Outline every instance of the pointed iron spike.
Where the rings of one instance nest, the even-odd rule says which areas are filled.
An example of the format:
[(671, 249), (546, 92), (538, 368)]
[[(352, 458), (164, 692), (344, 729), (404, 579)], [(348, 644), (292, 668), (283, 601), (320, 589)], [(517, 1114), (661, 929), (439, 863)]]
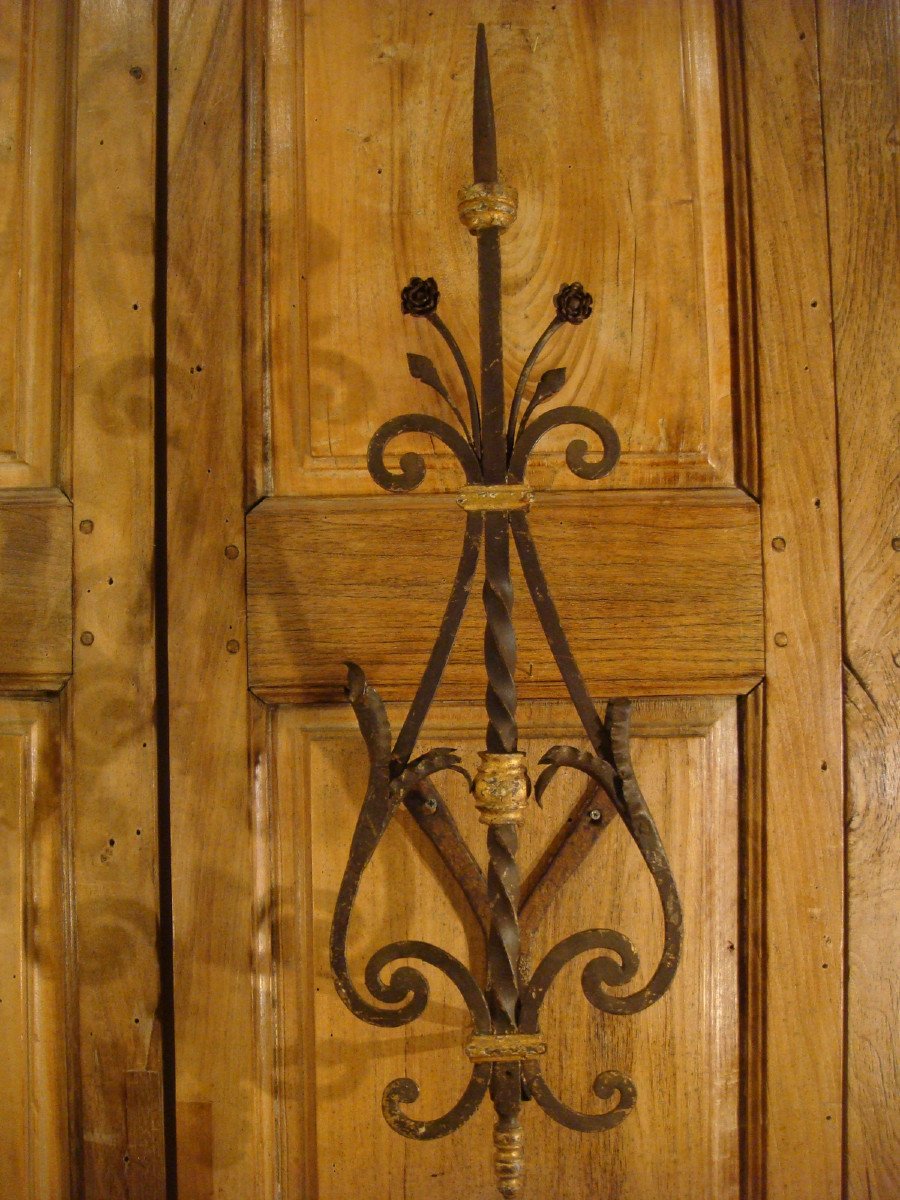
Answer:
[(473, 105), (473, 157), (474, 181), (480, 183), (498, 182), (496, 133), (485, 28), (483, 24), (479, 24), (477, 33)]

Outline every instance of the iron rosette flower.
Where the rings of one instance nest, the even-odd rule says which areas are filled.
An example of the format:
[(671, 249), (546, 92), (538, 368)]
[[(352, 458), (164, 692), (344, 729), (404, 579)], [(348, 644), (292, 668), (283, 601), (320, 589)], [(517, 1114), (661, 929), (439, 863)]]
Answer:
[(424, 278), (412, 277), (407, 285), (401, 292), (401, 309), (404, 314), (419, 317), (428, 317), (437, 311), (440, 294), (436, 281), (433, 277)]
[(563, 284), (554, 298), (558, 319), (574, 325), (580, 324), (589, 318), (593, 310), (593, 296), (588, 293), (580, 282), (574, 282), (569, 284)]

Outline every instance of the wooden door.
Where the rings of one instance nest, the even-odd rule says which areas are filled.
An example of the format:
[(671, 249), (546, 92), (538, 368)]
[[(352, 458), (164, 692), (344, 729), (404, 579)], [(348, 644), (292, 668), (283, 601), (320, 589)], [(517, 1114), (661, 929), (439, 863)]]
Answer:
[(164, 1185), (160, 1016), (154, 570), (154, 382), (156, 27), (153, 3), (20, 2), (0, 3), (0, 584), (0, 797), (2, 844), (0, 891), (0, 1193), (16, 1198), (159, 1196)]
[[(503, 176), (520, 189), (520, 216), (503, 239), (505, 378), (509, 392), (562, 282), (582, 278), (596, 297), (592, 322), (561, 336), (542, 366), (567, 365), (566, 396), (609, 417), (623, 441), (620, 466), (599, 485), (582, 484), (564, 468), (565, 435), (545, 441), (530, 468), (535, 536), (571, 642), (595, 696), (637, 696), (635, 763), (673, 863), (685, 906), (685, 956), (671, 994), (639, 1016), (598, 1018), (567, 971), (549, 1002), (547, 1076), (569, 1104), (590, 1108), (594, 1075), (611, 1067), (632, 1073), (640, 1096), (633, 1116), (607, 1135), (580, 1136), (529, 1110), (524, 1120), (531, 1196), (671, 1196), (836, 1195), (840, 1187), (842, 875), (839, 579), (827, 259), (816, 89), (803, 76), (814, 28), (789, 8), (750, 5), (743, 15), (711, 5), (358, 3), (179, 8), (173, 13), (169, 262), (169, 632), (179, 1180), (190, 1196), (273, 1194), (329, 1200), (493, 1195), (488, 1106), (450, 1139), (419, 1144), (385, 1126), (379, 1098), (389, 1081), (408, 1074), (422, 1089), (411, 1114), (431, 1119), (455, 1104), (467, 1077), (465, 1009), (437, 976), (428, 1013), (404, 1030), (372, 1030), (342, 1007), (329, 976), (328, 929), (368, 771), (365, 751), (343, 692), (346, 659), (362, 664), (399, 727), (436, 635), (462, 539), (457, 464), (426, 438), (396, 446), (425, 454), (426, 480), (409, 498), (379, 495), (366, 468), (366, 444), (382, 421), (409, 410), (439, 411), (407, 371), (406, 352), (429, 354), (449, 381), (455, 366), (430, 326), (402, 317), (398, 291), (412, 274), (438, 278), (444, 314), (469, 362), (478, 364), (474, 247), (455, 215), (455, 190), (471, 181), (469, 131), (475, 22), (488, 24)], [(483, 966), (477, 928), (414, 822), (397, 818), (364, 879), (350, 946), (357, 979), (372, 951), (394, 938), (424, 938)], [(610, 924), (636, 940), (647, 978), (661, 946), (659, 907), (621, 824), (614, 822), (554, 902), (533, 954), (583, 927)], [(551, 744), (579, 739), (579, 727), (518, 576), (520, 728), (532, 765)], [(456, 746), (470, 765), (484, 741), (482, 621), (472, 603), (422, 743)], [(576, 785), (559, 783), (521, 835), (525, 874), (579, 799)], [(484, 844), (470, 799), (451, 783), (446, 797), (470, 846)]]
[[(427, 3), (423, 0), (0, 1), (0, 900), (0, 1192), (17, 1200), (397, 1200), (494, 1196), (488, 1103), (452, 1138), (419, 1144), (396, 1136), (380, 1115), (385, 1084), (411, 1075), (422, 1090), (410, 1111), (430, 1119), (455, 1102), (467, 1076), (465, 1010), (436, 973), (427, 1012), (405, 1030), (373, 1030), (342, 1007), (329, 976), (327, 933), (367, 774), (366, 751), (343, 693), (345, 659), (362, 663), (399, 727), (436, 633), (462, 538), (458, 469), (437, 443), (413, 436), (397, 447), (424, 453), (427, 477), (410, 497), (381, 495), (365, 469), (368, 438), (389, 416), (439, 408), (407, 371), (406, 353), (430, 354), (448, 381), (457, 376), (431, 326), (401, 315), (398, 291), (414, 273), (439, 279), (443, 311), (471, 365), (478, 363), (475, 245), (455, 217), (456, 188), (469, 183), (471, 76), (476, 23), (488, 26), (503, 177), (520, 189), (519, 219), (503, 238), (506, 389), (549, 317), (559, 283), (581, 278), (595, 298), (592, 320), (560, 335), (540, 367), (567, 367), (562, 394), (611, 419), (624, 449), (615, 472), (591, 484), (566, 471), (564, 434), (545, 440), (531, 464), (533, 530), (566, 629), (595, 700), (634, 696), (634, 765), (668, 851), (684, 906), (684, 955), (671, 991), (638, 1016), (599, 1015), (586, 1001), (574, 966), (558, 978), (543, 1013), (547, 1079), (569, 1105), (599, 1111), (591, 1082), (607, 1068), (633, 1077), (638, 1105), (616, 1130), (579, 1136), (526, 1104), (527, 1197), (890, 1200), (899, 1170), (890, 1079), (893, 794), (896, 729), (896, 477), (891, 458), (896, 179), (889, 164), (895, 7), (808, 0)], [(484, 970), (481, 933), (420, 828), (401, 811), (367, 871), (351, 931), (351, 970), (392, 938), (428, 938)], [(601, 835), (554, 900), (531, 945), (532, 959), (575, 930), (608, 924), (636, 942), (645, 981), (662, 945), (658, 900), (620, 821), (603, 818)], [(585, 744), (518, 573), (514, 573), (521, 742), (531, 768), (552, 743)], [(482, 617), (477, 586), (422, 743), (456, 746), (470, 768), (484, 744)], [(585, 795), (561, 774), (524, 827), (520, 857), (526, 876)], [(483, 832), (461, 779), (444, 792), (464, 835), (483, 864)]]

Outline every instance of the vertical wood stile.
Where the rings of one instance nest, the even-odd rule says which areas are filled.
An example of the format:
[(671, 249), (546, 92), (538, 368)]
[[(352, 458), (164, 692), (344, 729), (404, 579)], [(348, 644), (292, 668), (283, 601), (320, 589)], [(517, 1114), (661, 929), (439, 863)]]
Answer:
[(263, 423), (247, 411), (259, 398), (264, 329), (260, 280), (246, 275), (261, 269), (259, 234), (261, 82), (256, 40), (262, 5), (224, 2), (193, 5), (176, 0), (170, 11), (168, 311), (168, 579), (175, 989), (179, 1192), (192, 1200), (217, 1196), (269, 1199), (277, 1190), (272, 1060), (274, 1054), (268, 935), (268, 788), (265, 769), (265, 724), (247, 690), (244, 560), (244, 510), (264, 478), (258, 462)]
[(815, 8), (811, 2), (781, 5), (751, 0), (743, 8), (743, 54), (746, 82), (760, 414), (767, 661), (764, 745), (766, 784), (767, 1045), (766, 1049), (767, 1175), (755, 1185), (771, 1200), (816, 1200), (839, 1195), (841, 1183), (843, 861), (840, 554), (830, 287)]
[(154, 405), (153, 360), (156, 27), (153, 3), (143, 0), (125, 6), (104, 1), (78, 5), (74, 91), (75, 137), (71, 194), (74, 201), (72, 288), (73, 429), (71, 441), (74, 514), (74, 674), (66, 703), (70, 721), (75, 915), (78, 959), (77, 1016), (84, 1177), (77, 1190), (88, 1200), (127, 1200), (141, 1178), (146, 1200), (162, 1200), (162, 1173), (141, 1171), (147, 1154), (161, 1154), (161, 1074), (158, 1027), (156, 815), (155, 686), (153, 601)]
[(895, 0), (879, 0), (851, 6), (827, 0), (819, 4), (820, 60), (828, 194), (840, 459), (844, 621), (844, 657), (847, 811), (847, 1090), (845, 1183), (847, 1200), (886, 1200), (895, 1193), (900, 1166), (900, 1119), (896, 1102), (899, 1086), (896, 1010), (896, 964), (900, 940), (896, 881), (900, 839), (896, 800), (900, 766), (900, 709), (896, 649), (900, 594), (896, 537), (900, 497), (896, 384), (900, 367), (897, 343), (900, 282), (898, 271), (898, 189), (894, 135), (897, 99), (896, 59), (898, 10)]

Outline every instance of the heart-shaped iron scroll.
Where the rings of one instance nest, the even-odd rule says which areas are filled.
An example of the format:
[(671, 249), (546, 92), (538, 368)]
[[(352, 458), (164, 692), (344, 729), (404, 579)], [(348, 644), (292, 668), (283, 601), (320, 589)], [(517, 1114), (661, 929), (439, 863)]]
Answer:
[[(520, 1105), (532, 1099), (560, 1125), (587, 1132), (619, 1125), (636, 1103), (636, 1085), (622, 1072), (607, 1068), (596, 1075), (593, 1092), (606, 1106), (594, 1113), (575, 1111), (554, 1095), (539, 1069), (546, 1044), (540, 1028), (540, 1008), (561, 969), (576, 956), (589, 955), (580, 980), (587, 1001), (608, 1015), (636, 1014), (667, 990), (677, 969), (682, 937), (682, 909), (663, 845), (632, 769), (629, 735), (630, 701), (611, 701), (601, 719), (569, 647), (528, 527), (527, 460), (547, 432), (576, 425), (600, 439), (599, 458), (581, 438), (569, 442), (565, 460), (576, 477), (596, 481), (614, 469), (620, 454), (619, 438), (608, 420), (590, 409), (571, 404), (546, 408), (566, 383), (563, 367), (544, 371), (525, 403), (534, 368), (548, 343), (565, 324), (580, 324), (591, 315), (592, 299), (579, 282), (564, 284), (554, 298), (555, 313), (523, 366), (507, 414), (503, 391), (499, 235), (516, 216), (516, 194), (498, 180), (494, 121), (484, 28), (479, 26), (476, 55), (474, 119), (474, 185), (460, 192), (459, 213), (478, 245), (481, 370), (479, 394), (459, 346), (438, 313), (440, 293), (434, 279), (413, 278), (401, 294), (404, 313), (428, 321), (441, 335), (459, 371), (467, 405), (459, 407), (430, 358), (409, 354), (410, 373), (440, 396), (453, 421), (422, 413), (397, 416), (375, 431), (367, 459), (372, 478), (388, 492), (412, 492), (426, 476), (423, 456), (404, 452), (393, 470), (384, 455), (396, 437), (414, 432), (439, 439), (458, 460), (466, 481), (459, 500), (467, 516), (459, 565), (435, 645), (403, 726), (394, 741), (383, 703), (358, 666), (348, 663), (348, 694), (369, 751), (369, 781), (337, 899), (330, 938), (331, 967), (339, 995), (354, 1015), (374, 1025), (396, 1027), (415, 1021), (428, 1004), (429, 984), (414, 961), (442, 971), (459, 991), (472, 1019), (473, 1033), (465, 1049), (472, 1065), (468, 1086), (450, 1111), (432, 1121), (411, 1117), (407, 1109), (420, 1095), (413, 1079), (397, 1078), (386, 1087), (381, 1105), (387, 1122), (397, 1132), (416, 1141), (441, 1137), (458, 1128), (475, 1112), (489, 1088), (495, 1109), (494, 1160), (497, 1185), (503, 1197), (521, 1197), (525, 1177)], [(364, 967), (365, 995), (352, 980), (347, 959), (347, 927), (363, 873), (401, 802), (426, 833), (475, 914), (486, 939), (487, 978), (483, 986), (456, 957), (425, 941), (398, 941), (380, 948)], [(517, 862), (518, 836), (532, 789), (523, 754), (517, 750), (516, 640), (512, 619), (510, 534), (543, 630), (592, 749), (554, 746), (543, 756), (533, 794), (538, 803), (557, 772), (565, 768), (585, 775), (587, 791), (523, 887)], [(649, 982), (628, 992), (640, 969), (637, 952), (629, 939), (614, 929), (593, 928), (563, 939), (531, 971), (527, 949), (551, 899), (595, 843), (605, 824), (620, 817), (656, 883), (664, 918), (664, 949)], [(473, 779), (453, 749), (435, 748), (413, 759), (413, 750), (449, 658), (470, 594), (483, 542), (485, 562), (486, 749)], [(433, 780), (448, 770), (465, 776), (487, 832), (488, 872), (485, 878)]]

